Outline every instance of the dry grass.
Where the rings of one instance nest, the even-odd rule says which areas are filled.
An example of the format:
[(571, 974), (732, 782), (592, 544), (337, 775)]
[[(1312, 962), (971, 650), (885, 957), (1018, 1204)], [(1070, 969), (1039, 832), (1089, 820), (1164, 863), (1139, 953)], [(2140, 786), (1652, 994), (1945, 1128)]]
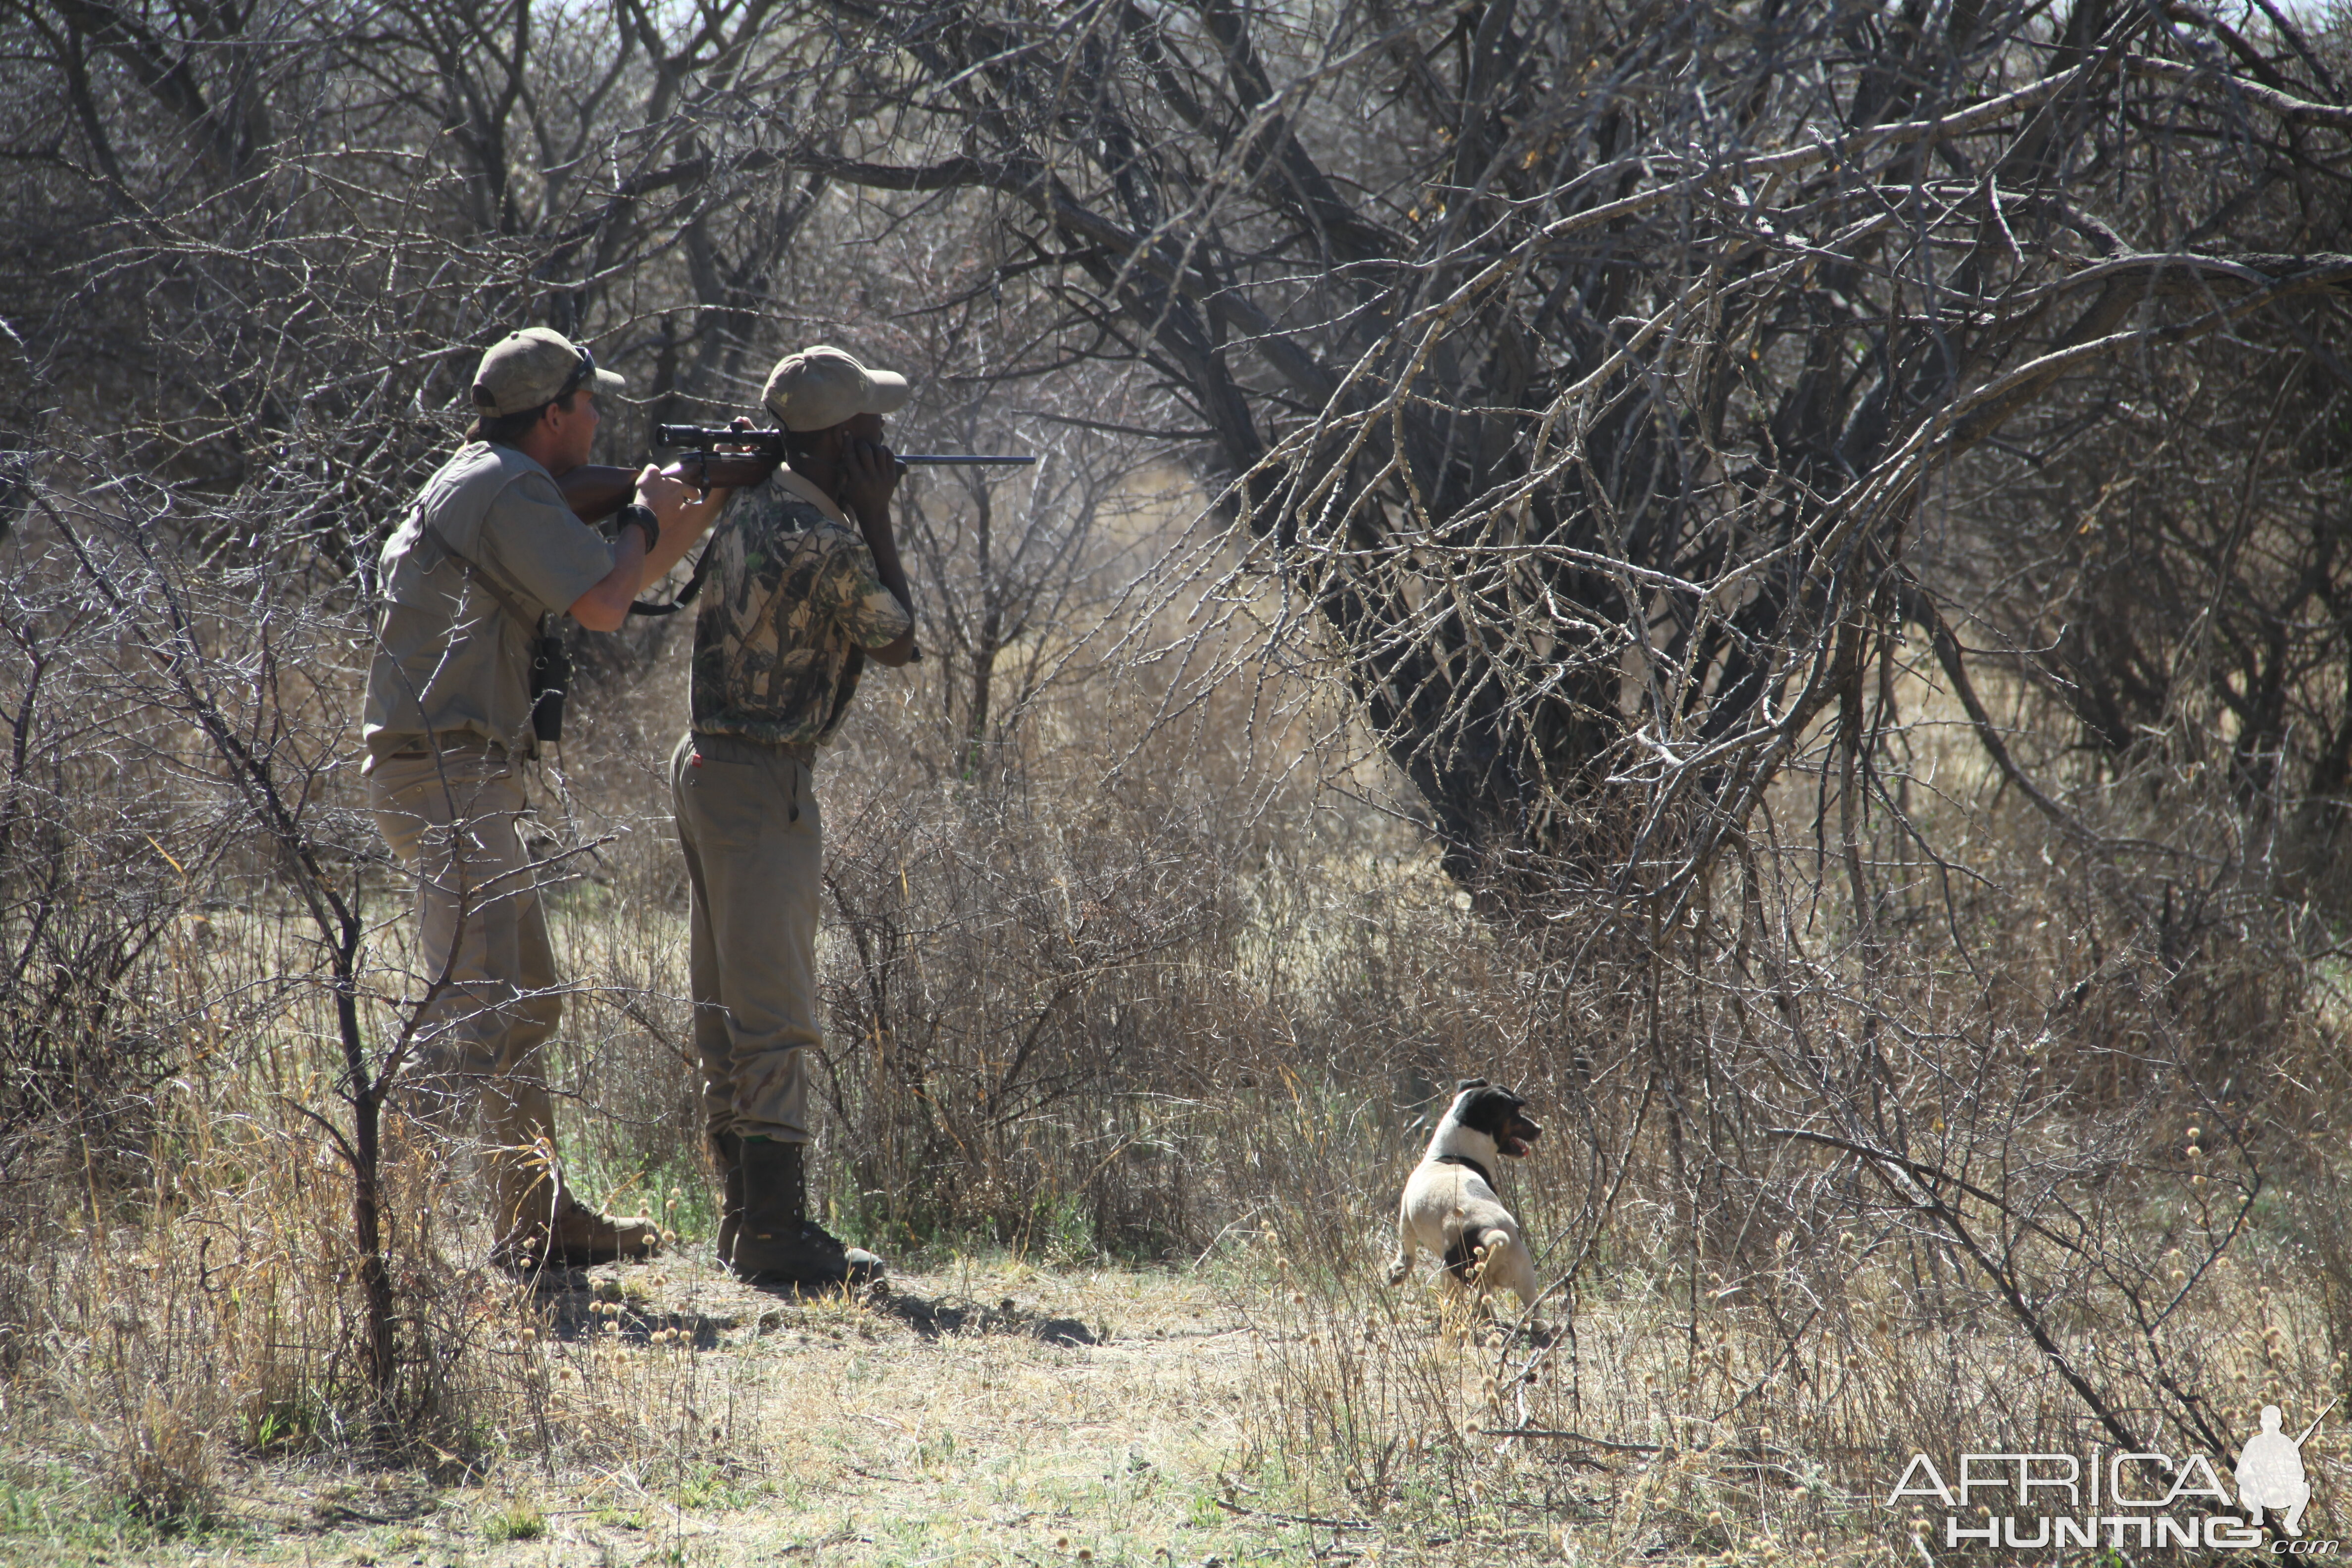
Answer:
[[(1259, 1406), (1259, 1441), (1286, 1455), (1300, 1493), (1319, 1492), (1326, 1510), (1423, 1527), (1454, 1516), (1466, 1539), (1541, 1535), (1568, 1561), (1880, 1562), (1905, 1557), (1918, 1505), (1885, 1506), (1910, 1454), (1924, 1449), (1942, 1467), (1963, 1447), (1999, 1452), (2027, 1432), (2061, 1452), (2084, 1453), (2102, 1442), (2023, 1333), (1988, 1320), (1937, 1331), (1913, 1319), (1899, 1258), (1851, 1257), (1846, 1322), (1793, 1359), (1766, 1308), (1736, 1290), (1703, 1290), (1695, 1311), (1653, 1277), (1633, 1274), (1591, 1291), (1569, 1336), (1544, 1346), (1493, 1325), (1451, 1343), (1418, 1301), (1401, 1302), (1360, 1276), (1261, 1298), (1260, 1339), (1274, 1396)], [(2221, 1269), (2194, 1335), (2206, 1389), (2238, 1440), (2254, 1433), (2263, 1404), (2278, 1402), (2299, 1430), (2343, 1384), (2343, 1360), (2330, 1356), (2325, 1303), (2259, 1283), (2287, 1273), (2285, 1258)], [(2312, 1440), (2304, 1450), (2317, 1497), (2305, 1533), (2325, 1538), (2340, 1518), (2352, 1466), (2341, 1434)]]
[[(688, 1261), (595, 1273), (591, 1288), (519, 1309), (492, 1343), (520, 1382), (541, 1385), (572, 1436), (552, 1469), (527, 1453), (490, 1461), (466, 1486), (422, 1492), (405, 1472), (349, 1467), (331, 1453), (270, 1462), (247, 1454), (227, 1468), (218, 1508), (176, 1539), (123, 1525), (115, 1539), (159, 1560), (201, 1560), (229, 1545), (250, 1560), (394, 1560), (402, 1552), (491, 1562), (658, 1561), (749, 1563), (799, 1550), (820, 1561), (1012, 1561), (1034, 1552), (1070, 1561), (1147, 1561), (1163, 1544), (1189, 1562), (1253, 1538), (1252, 1528), (1204, 1501), (1234, 1447), (1256, 1368), (1227, 1293), (1207, 1279), (1118, 1270), (1047, 1276), (1020, 1264), (960, 1262), (937, 1274), (902, 1278), (898, 1303), (791, 1301), (741, 1289)], [(69, 1486), (46, 1489), (20, 1466), (10, 1477), (16, 1530), (0, 1547), (13, 1560), (65, 1560), (100, 1537), (88, 1517), (44, 1534), (37, 1510), (69, 1517), (79, 1504)]]
[[(1634, 1280), (1591, 1296), (1568, 1339), (1544, 1351), (1496, 1327), (1449, 1332), (1425, 1275), (1401, 1292), (1370, 1285), (1376, 1257), (1345, 1280), (1291, 1262), (1272, 1232), (1229, 1238), (1201, 1268), (1053, 1270), (963, 1257), (899, 1280), (898, 1301), (791, 1301), (736, 1286), (688, 1258), (585, 1276), (577, 1290), (512, 1299), (484, 1343), (568, 1436), (544, 1450), (526, 1432), (495, 1432), (469, 1472), (425, 1486), (412, 1468), (357, 1463), (341, 1447), (289, 1455), (231, 1444), (201, 1469), (205, 1507), (169, 1522), (91, 1508), (92, 1494), (124, 1479), (103, 1469), (44, 1472), (19, 1445), (8, 1464), (5, 1561), (61, 1563), (94, 1552), (160, 1562), (601, 1563), (1233, 1563), (1544, 1561), (1874, 1563), (1906, 1554), (1908, 1524), (1864, 1483), (1902, 1447), (1886, 1434), (1956, 1419), (1962, 1431), (2011, 1424), (2015, 1403), (2058, 1399), (2023, 1346), (1997, 1331), (1927, 1336), (1885, 1319), (1858, 1323), (1852, 1351), (1807, 1370), (1800, 1396), (1739, 1401), (1767, 1373), (1771, 1341), (1731, 1301), (1702, 1310), (1695, 1348), (1680, 1304)], [(2218, 1301), (2256, 1325), (2210, 1347), (2244, 1431), (2256, 1404), (2286, 1389), (2291, 1420), (2308, 1418), (2295, 1393), (2330, 1383), (2312, 1302), (2284, 1300), (2231, 1268)], [(136, 1478), (146, 1498), (190, 1482), (184, 1421), (152, 1430), (159, 1470)], [(2352, 1477), (2340, 1439), (2307, 1447), (2322, 1501), (2306, 1530), (2326, 1534), (2326, 1504)], [(1860, 1300), (1888, 1293), (1884, 1260), (1855, 1259)], [(1585, 1434), (1591, 1440), (1497, 1436), (1508, 1426)], [(1963, 1411), (1936, 1402), (1958, 1388), (1974, 1395)], [(1524, 1189), (1547, 1181), (1540, 1163), (1520, 1173)]]
[[(1365, 1092), (1391, 1047), (1376, 1033), (1323, 1058), (1268, 1050), (1267, 997), (1311, 997), (1343, 1025), (1371, 963), (1414, 1020), (1458, 1020), (1423, 1079), (1473, 1066), (1530, 1000), (1509, 948), (1411, 857), (1336, 858), (1328, 881), (1289, 873), (1261, 887), (1223, 1005), (1194, 1027), (1230, 1037), (1172, 1130), (1214, 1233), (1173, 1266), (1070, 1268), (1102, 1246), (1086, 1214), (901, 1279), (918, 1301), (1016, 1306), (940, 1339), (873, 1305), (774, 1303), (692, 1262), (704, 1213), (676, 1103), (688, 1079), (629, 1019), (675, 1008), (676, 917), (615, 874), (567, 900), (559, 926), (573, 973), (604, 983), (574, 1003), (581, 1097), (566, 1113), (574, 1152), (623, 1193), (679, 1194), (686, 1259), (599, 1274), (595, 1300), (535, 1297), (464, 1266), (482, 1240), (421, 1158), (397, 1161), (403, 1283), (432, 1373), (410, 1384), (407, 1437), (382, 1447), (347, 1358), (352, 1327), (341, 1174), (287, 1098), (323, 1094), (296, 1028), (274, 1049), (224, 1058), (164, 1098), (152, 1191), (65, 1185), (30, 1278), (40, 1351), (9, 1384), (5, 1557), (58, 1563), (97, 1552), (161, 1560), (601, 1562), (1294, 1562), (1352, 1553), (1393, 1562), (1892, 1562), (1907, 1549), (1907, 1521), (1881, 1504), (1910, 1450), (2097, 1442), (2039, 1351), (1914, 1228), (1886, 1222), (1781, 1240), (1748, 1264), (1692, 1251), (1670, 1182), (1646, 1163), (1612, 1223), (1551, 1346), (1441, 1320), (1425, 1270), (1402, 1292), (1381, 1284), (1392, 1196), (1423, 1134), (1398, 1108), (1412, 1086)], [(2208, 1272), (2168, 1342), (2236, 1435), (2272, 1400), (2299, 1426), (2343, 1379), (2338, 1318), (2287, 1211), (2272, 1211)], [(1502, 1074), (1538, 1087), (1553, 1137), (1506, 1181), (1551, 1275), (1572, 1255), (1595, 1185), (1572, 1119), (1594, 1107), (1542, 1059), (1495, 1046)], [(2116, 1221), (2125, 1241), (2182, 1223), (2172, 1196)], [(1034, 1318), (1066, 1318), (1107, 1344), (1050, 1344), (1023, 1331)], [(268, 957), (265, 931), (215, 918), (210, 943)], [(2327, 1441), (2315, 1531), (2352, 1474)], [(1513, 1426), (1601, 1439), (1503, 1436)]]

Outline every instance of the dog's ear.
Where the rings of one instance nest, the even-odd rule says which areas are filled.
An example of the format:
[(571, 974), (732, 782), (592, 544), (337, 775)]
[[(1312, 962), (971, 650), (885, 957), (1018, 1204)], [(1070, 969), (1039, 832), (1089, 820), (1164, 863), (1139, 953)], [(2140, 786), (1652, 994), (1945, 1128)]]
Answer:
[(1488, 1080), (1483, 1078), (1463, 1079), (1457, 1082), (1457, 1093), (1488, 1087)]

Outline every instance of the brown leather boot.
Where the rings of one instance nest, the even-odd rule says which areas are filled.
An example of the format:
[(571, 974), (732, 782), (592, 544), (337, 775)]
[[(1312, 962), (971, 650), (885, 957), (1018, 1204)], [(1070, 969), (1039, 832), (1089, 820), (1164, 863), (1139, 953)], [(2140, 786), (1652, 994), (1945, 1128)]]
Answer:
[(489, 1254), (492, 1265), (525, 1273), (545, 1267), (575, 1268), (651, 1257), (660, 1247), (659, 1225), (648, 1216), (608, 1216), (581, 1205), (562, 1177), (552, 1133), (552, 1109), (545, 1084), (524, 1075), (495, 1078), (485, 1089), (479, 1112), (488, 1145), (482, 1156), (493, 1202), (492, 1222), (502, 1233)]
[(524, 1273), (549, 1267), (584, 1268), (622, 1259), (641, 1260), (656, 1255), (661, 1244), (659, 1226), (649, 1216), (608, 1216), (577, 1203), (567, 1191), (560, 1196), (553, 1223), (528, 1222), (494, 1245), (489, 1258), (495, 1266)]
[(744, 1202), (744, 1180), (741, 1165), (742, 1139), (735, 1133), (714, 1133), (709, 1135), (709, 1142), (721, 1189), (716, 1253), (722, 1267), (731, 1263), (736, 1238), (740, 1229)]
[(804, 1144), (749, 1136), (741, 1140), (740, 1163), (744, 1192), (741, 1225), (734, 1238), (730, 1268), (738, 1278), (757, 1284), (818, 1287), (879, 1281), (885, 1270), (881, 1258), (862, 1249), (847, 1247), (807, 1216)]

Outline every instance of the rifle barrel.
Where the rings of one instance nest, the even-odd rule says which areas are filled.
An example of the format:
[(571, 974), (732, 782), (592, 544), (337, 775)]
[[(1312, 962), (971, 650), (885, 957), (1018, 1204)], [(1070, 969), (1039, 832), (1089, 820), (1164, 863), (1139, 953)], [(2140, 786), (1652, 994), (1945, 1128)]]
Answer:
[[(781, 456), (784, 432), (773, 429), (740, 430), (719, 427), (666, 424), (654, 426), (654, 446), (675, 449), (692, 448), (685, 452), (685, 458), (714, 459), (745, 455)], [(1029, 466), (1039, 460), (1034, 456), (941, 454), (896, 454), (898, 463), (909, 466)]]

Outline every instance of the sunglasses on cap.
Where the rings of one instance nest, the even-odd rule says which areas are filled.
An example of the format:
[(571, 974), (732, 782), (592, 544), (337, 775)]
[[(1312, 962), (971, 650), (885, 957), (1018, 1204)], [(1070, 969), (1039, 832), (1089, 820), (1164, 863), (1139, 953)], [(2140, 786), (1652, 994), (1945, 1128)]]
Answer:
[(555, 400), (561, 400), (594, 376), (597, 369), (592, 353), (585, 346), (572, 345), (579, 360), (555, 395)]

